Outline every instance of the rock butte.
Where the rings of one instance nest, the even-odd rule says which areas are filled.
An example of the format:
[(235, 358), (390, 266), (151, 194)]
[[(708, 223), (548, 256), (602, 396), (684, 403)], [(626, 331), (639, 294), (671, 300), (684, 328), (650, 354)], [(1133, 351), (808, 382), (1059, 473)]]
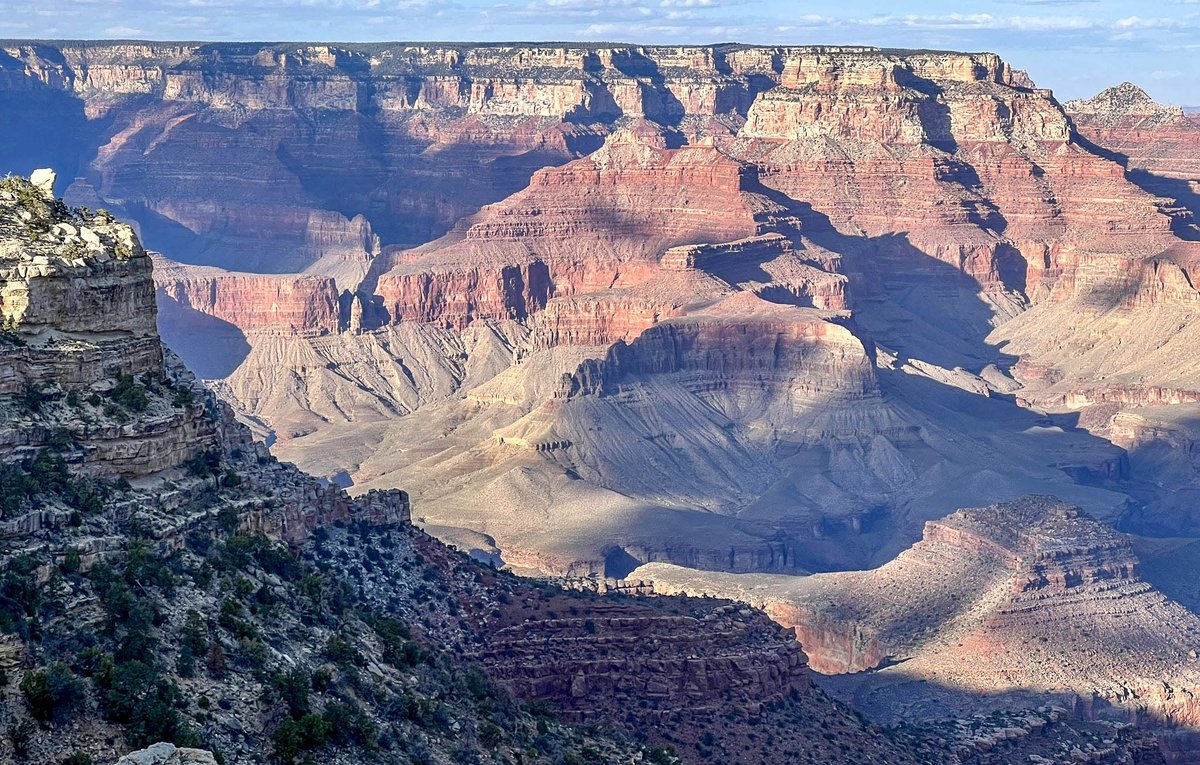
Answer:
[(1191, 696), (1199, 678), (1190, 653), (1200, 618), (1144, 581), (1130, 540), (1054, 498), (1032, 497), (1009, 503), (959, 511), (927, 524), (921, 541), (879, 569), (795, 577), (696, 572), (660, 563), (636, 569), (632, 577), (652, 581), (657, 592), (707, 593), (753, 603), (796, 632), (816, 670), (831, 674), (878, 671), (846, 676), (836, 686), (861, 709), (886, 719), (959, 713), (979, 706), (979, 693), (994, 707), (1027, 705), (1030, 691), (1055, 697), (1084, 716), (1195, 727), (1197, 711)]

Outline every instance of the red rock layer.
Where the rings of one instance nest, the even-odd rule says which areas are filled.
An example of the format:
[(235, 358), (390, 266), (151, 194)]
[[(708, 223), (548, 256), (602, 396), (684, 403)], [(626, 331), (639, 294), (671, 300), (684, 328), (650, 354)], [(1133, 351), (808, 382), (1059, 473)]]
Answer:
[(666, 249), (682, 244), (720, 242), (756, 234), (784, 210), (753, 191), (754, 171), (709, 145), (668, 150), (630, 132), (612, 137), (603, 149), (581, 160), (536, 174), (527, 190), (482, 212), (459, 233), (420, 249), (404, 259), (409, 261), (378, 277), (376, 288), (392, 321), (436, 321), (459, 328), (476, 318), (523, 318), (544, 307), (550, 298), (639, 285), (660, 273), (656, 262)]
[[(1106, 90), (1089, 100), (1070, 101), (1064, 105), (1080, 133), (1103, 150), (1115, 153), (1130, 171), (1143, 171), (1148, 175), (1142, 179), (1165, 196), (1178, 196), (1179, 192), (1195, 192), (1200, 181), (1200, 124), (1178, 107), (1170, 107), (1157, 104), (1141, 89), (1129, 82)], [(1163, 182), (1168, 179), (1184, 181), (1184, 187)]]
[[(1003, 66), (954, 57), (944, 68), (923, 66), (917, 57), (802, 56), (789, 62), (780, 87), (759, 95), (730, 153), (759, 166), (764, 183), (812, 207), (841, 233), (873, 237), (873, 250), (884, 256), (927, 255), (971, 277), (988, 293), (1014, 292), (1036, 301), (1051, 289), (1061, 258), (1070, 259), (1076, 249), (1146, 255), (1170, 245), (1170, 218), (1161, 214), (1155, 200), (1125, 181), (1121, 166), (1084, 149), (1074, 141), (1068, 119), (1046, 92), (1023, 87)], [(929, 264), (925, 278), (936, 278), (937, 266)], [(894, 267), (920, 268), (911, 258)]]
[[(640, 699), (654, 699), (655, 716), (677, 711), (700, 712), (728, 709), (730, 705), (761, 711), (766, 703), (811, 686), (804, 672), (805, 656), (796, 644), (779, 641), (775, 627), (736, 606), (724, 606), (705, 614), (668, 616), (615, 605), (594, 607), (585, 617), (535, 615), (522, 624), (498, 630), (484, 649), (473, 652), (472, 657), (493, 670), (524, 698), (551, 698), (563, 706), (570, 720), (582, 722), (616, 714), (635, 714)], [(584, 640), (591, 647), (587, 655), (579, 655), (578, 648)]]
[(611, 345), (618, 342), (631, 342), (643, 332), (664, 319), (684, 314), (685, 310), (680, 306), (618, 293), (610, 295), (586, 295), (550, 300), (530, 324), (532, 332), (531, 350), (536, 351), (564, 345)]
[(290, 275), (284, 276), (255, 275), (224, 272), (217, 269), (166, 265), (166, 261), (160, 260), (162, 267), (155, 274), (155, 283), (160, 295), (174, 303), (171, 310), (188, 309), (228, 322), (244, 332), (272, 331), (290, 334), (326, 334), (338, 332), (340, 321), (339, 294), (333, 279), (326, 277)]

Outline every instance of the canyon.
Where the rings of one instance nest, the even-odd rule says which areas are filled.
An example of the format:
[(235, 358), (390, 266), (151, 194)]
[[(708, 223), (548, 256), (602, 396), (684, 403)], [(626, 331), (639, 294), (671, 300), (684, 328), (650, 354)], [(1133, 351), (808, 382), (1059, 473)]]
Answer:
[[(0, 162), (16, 173), (54, 165), (62, 194), (104, 238), (118, 216), (153, 253), (109, 265), (114, 291), (130, 267), (153, 273), (161, 337), (227, 406), (223, 428), (239, 428), (245, 453), (286, 460), (367, 503), (402, 488), (417, 527), (472, 556), (528, 575), (652, 579), (657, 592), (712, 593), (760, 606), (797, 636), (823, 688), (876, 719), (936, 719), (993, 707), (1012, 715), (1053, 701), (1081, 725), (1193, 728), (1191, 545), (1197, 533), (1199, 377), (1194, 363), (1200, 122), (1128, 84), (1065, 105), (994, 54), (883, 50), (858, 46), (374, 45), (5, 42), (0, 49), (0, 107), (16, 112)], [(567, 658), (536, 648), (591, 636), (624, 657), (619, 634), (639, 625), (564, 616), (557, 607), (514, 636), (474, 655), (523, 692), (551, 692), (578, 722), (615, 713), (602, 704), (632, 692), (604, 677), (565, 678)], [(640, 686), (678, 715), (692, 693), (753, 697), (806, 662), (778, 645), (769, 671), (740, 656), (705, 664), (745, 672), (732, 686), (724, 668)], [(150, 452), (173, 464), (190, 456), (89, 431), (80, 448), (105, 469)], [(144, 292), (121, 297), (132, 318), (121, 343), (146, 346), (135, 373), (158, 369)], [(208, 443), (211, 426), (165, 410), (158, 443)], [(60, 376), (31, 346), (0, 379), (16, 394), (29, 368)], [(116, 373), (100, 349), (71, 367), (90, 384)], [(594, 659), (588, 667), (639, 674), (640, 658)], [(270, 528), (296, 542), (322, 522), (310, 520)], [(1188, 740), (1163, 735), (1159, 742), (1187, 762)], [(662, 622), (661, 645), (673, 645), (675, 622)], [(1037, 730), (1066, 724), (1049, 711)]]
[[(282, 456), (357, 491), (403, 485), (419, 500), (424, 524), (446, 538), (472, 538), (516, 565), (555, 573), (621, 573), (630, 563), (666, 560), (731, 570), (810, 571), (883, 560), (916, 537), (923, 522), (968, 503), (1050, 490), (1116, 523), (1130, 513), (1129, 494), (1116, 485), (1123, 453), (1105, 440), (999, 403), (1026, 382), (1013, 377), (1014, 357), (987, 336), (994, 326), (1073, 287), (1089, 260), (1126, 252), (1132, 268), (1176, 244), (1170, 211), (1125, 180), (1121, 166), (1086, 149), (1051, 96), (990, 54), (893, 53), (862, 48), (445, 48), (410, 46), (212, 48), (147, 44), (10, 48), (6, 98), (31, 90), (81, 109), (94, 143), (57, 147), (78, 154), (67, 200), (124, 212), (161, 256), (156, 276), (165, 337)], [(749, 333), (795, 350), (741, 348)], [(944, 388), (952, 413), (934, 403)]]
[(9, 177), (0, 183), (0, 265), (6, 388), (0, 394), (5, 427), (0, 453), (0, 718), (8, 734), (0, 743), (5, 761), (117, 760), (125, 750), (148, 746), (119, 762), (277, 762), (318, 755), (326, 762), (424, 758), (428, 762), (556, 762), (567, 756), (611, 762), (700, 762), (719, 750), (734, 762), (760, 761), (747, 745), (766, 731), (795, 758), (816, 762), (914, 762), (929, 744), (916, 734), (893, 741), (811, 684), (802, 648), (763, 615), (735, 604), (685, 598), (629, 599), (523, 580), (455, 552), (411, 526), (409, 495), (400, 490), (372, 491), (354, 498), (279, 461), (164, 347), (157, 332), (152, 260), (131, 228), (102, 213), (69, 207), (52, 195), (53, 171), (37, 171), (31, 181)]

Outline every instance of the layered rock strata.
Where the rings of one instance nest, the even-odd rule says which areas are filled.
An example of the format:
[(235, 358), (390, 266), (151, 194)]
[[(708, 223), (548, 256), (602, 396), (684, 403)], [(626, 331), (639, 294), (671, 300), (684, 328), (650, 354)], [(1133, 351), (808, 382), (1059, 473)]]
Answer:
[[(574, 720), (589, 721), (626, 713), (645, 699), (654, 699), (654, 716), (668, 716), (674, 712), (715, 712), (732, 705), (758, 713), (764, 702), (808, 685), (804, 655), (797, 644), (781, 643), (770, 638), (771, 629), (752, 624), (753, 612), (730, 605), (703, 613), (673, 616), (631, 613), (623, 607), (596, 608), (581, 616), (543, 619), (500, 629), (476, 658), (492, 668), (524, 697), (551, 697), (561, 701)], [(589, 656), (580, 656), (579, 645), (586, 645)]]
[(1144, 188), (1183, 205), (1190, 215), (1180, 214), (1177, 218), (1182, 227), (1192, 228), (1199, 210), (1196, 205), (1200, 179), (1200, 124), (1180, 107), (1165, 106), (1154, 102), (1141, 88), (1127, 82), (1103, 91), (1091, 99), (1066, 102), (1064, 107), (1083, 136), (1121, 162), (1132, 179)]
[[(24, 458), (64, 436), (75, 441), (82, 460), (91, 470), (134, 477), (179, 465), (214, 445), (215, 433), (200, 404), (176, 405), (162, 387), (167, 383), (163, 352), (157, 335), (150, 260), (130, 228), (102, 215), (92, 217), (64, 206), (52, 196), (53, 173), (38, 186), (12, 177), (0, 189), (0, 271), (5, 353), (0, 364), (0, 393), (7, 394), (5, 424), (0, 430), (0, 455), (6, 460)], [(137, 423), (117, 404), (103, 402), (101, 394), (112, 396), (136, 390)], [(142, 386), (158, 388), (159, 395), (147, 394)]]

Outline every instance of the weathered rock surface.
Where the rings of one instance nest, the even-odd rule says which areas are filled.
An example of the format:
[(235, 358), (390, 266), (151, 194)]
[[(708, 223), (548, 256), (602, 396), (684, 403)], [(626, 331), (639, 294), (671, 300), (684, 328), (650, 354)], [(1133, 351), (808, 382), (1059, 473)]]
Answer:
[(1197, 205), (1200, 188), (1200, 124), (1180, 108), (1157, 104), (1141, 89), (1130, 83), (1123, 83), (1086, 100), (1069, 101), (1064, 105), (1081, 134), (1125, 165), (1129, 177), (1144, 188), (1184, 206), (1186, 214), (1176, 216), (1179, 227), (1194, 234), (1195, 219), (1200, 210)]
[[(0, 361), (0, 393), (6, 394), (4, 425), (0, 429), (0, 459), (11, 461), (27, 457), (64, 435), (74, 440), (80, 459), (93, 472), (133, 477), (178, 466), (214, 445), (215, 431), (198, 404), (179, 406), (160, 396), (143, 396), (135, 423), (119, 408), (103, 408), (98, 393), (110, 392), (122, 376), (132, 388), (165, 383), (164, 359), (155, 324), (156, 313), (150, 276), (151, 262), (131, 229), (105, 216), (90, 217), (62, 205), (49, 190), (53, 180), (37, 185), (10, 177), (0, 189), (0, 306), (3, 316), (3, 357)], [(19, 404), (11, 403), (15, 394), (23, 396)]]
[(147, 748), (125, 755), (115, 765), (216, 765), (217, 762), (212, 752), (191, 748), (178, 748), (168, 743), (159, 743)]
[[(778, 642), (768, 624), (754, 624), (754, 613), (733, 605), (691, 614), (663, 615), (615, 605), (590, 609), (585, 616), (536, 619), (498, 629), (484, 649), (472, 654), (527, 697), (550, 697), (561, 701), (575, 719), (585, 721), (631, 713), (645, 699), (655, 699), (655, 717), (675, 712), (713, 713), (730, 704), (756, 712), (766, 700), (781, 698), (788, 690), (808, 688), (804, 654), (796, 643)], [(581, 656), (579, 646), (586, 646), (591, 657)]]
[(189, 317), (195, 317), (201, 324), (189, 329), (203, 331), (203, 322), (209, 319), (225, 322), (243, 332), (277, 332), (287, 334), (326, 334), (338, 332), (341, 326), (340, 297), (335, 279), (327, 276), (263, 275), (232, 272), (210, 267), (182, 266), (160, 258), (155, 271), (155, 284), (159, 298), (168, 308), (173, 331), (183, 333), (190, 331), (186, 324)]
[(660, 255), (673, 246), (734, 240), (762, 232), (784, 209), (754, 191), (753, 169), (731, 159), (710, 145), (666, 150), (659, 141), (626, 130), (613, 135), (601, 149), (583, 159), (535, 174), (526, 190), (479, 213), (457, 233), (401, 257), (405, 262), (378, 276), (376, 287), (390, 321), (412, 320), (444, 323), (460, 328), (476, 318), (522, 319), (542, 309), (550, 298), (636, 286), (657, 276)]

